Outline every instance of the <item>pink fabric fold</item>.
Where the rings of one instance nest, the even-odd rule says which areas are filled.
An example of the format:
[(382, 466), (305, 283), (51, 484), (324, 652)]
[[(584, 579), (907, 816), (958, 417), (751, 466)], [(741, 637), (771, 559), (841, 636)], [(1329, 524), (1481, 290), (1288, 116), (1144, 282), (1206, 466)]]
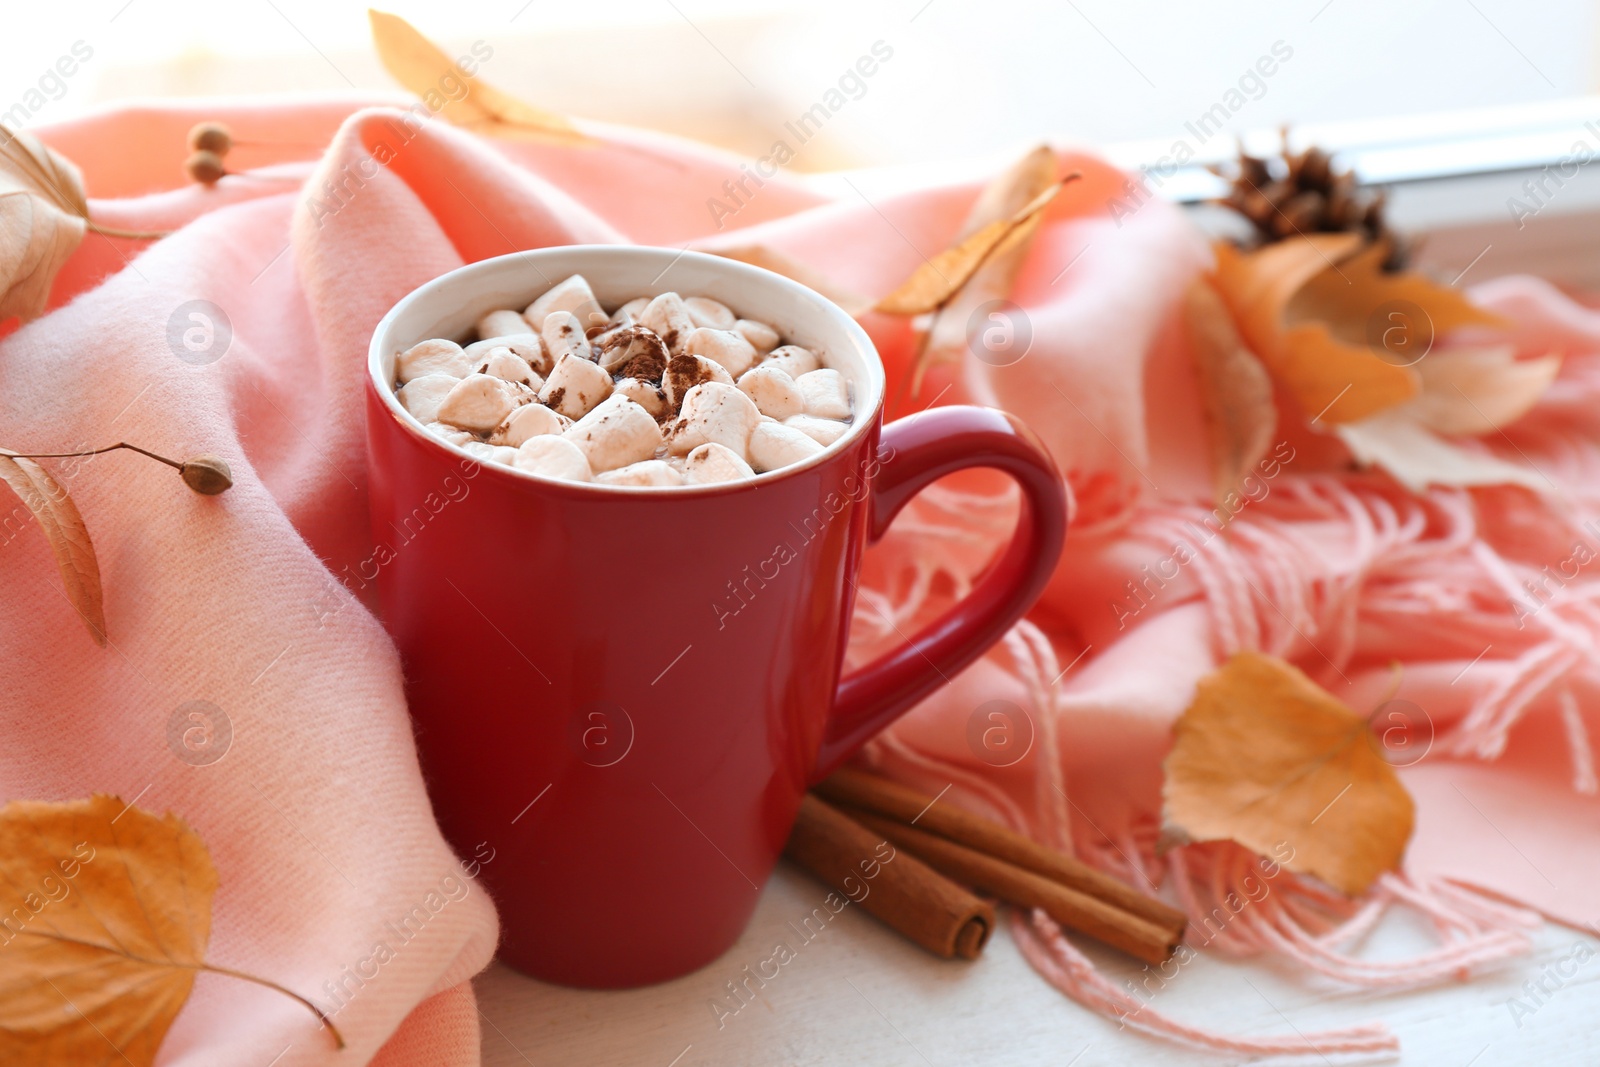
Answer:
[[(338, 1057), (301, 1007), (257, 988), (204, 976), (163, 1050), (162, 1064), (472, 1064), (479, 1058), (470, 976), (489, 961), (496, 936), (492, 906), (469, 876), (495, 849), (454, 857), (436, 832), (415, 756), (395, 655), (369, 605), (360, 393), (367, 340), (378, 318), (406, 291), (463, 262), (556, 243), (626, 242), (719, 248), (763, 243), (851, 290), (879, 296), (952, 240), (980, 187), (970, 183), (834, 202), (781, 175), (766, 182), (723, 229), (705, 204), (739, 174), (737, 158), (653, 134), (594, 126), (592, 147), (484, 140), (398, 110), (335, 100), (289, 105), (225, 102), (121, 109), (41, 132), (83, 169), (96, 219), (115, 226), (177, 229), (156, 244), (89, 236), (56, 282), (50, 313), (0, 341), (5, 446), (46, 452), (125, 439), (176, 457), (215, 451), (232, 465), (237, 486), (220, 498), (192, 496), (168, 470), (126, 453), (52, 464), (88, 520), (104, 571), (110, 648), (95, 647), (63, 596), (48, 549), (17, 507), (0, 542), (4, 797), (65, 798), (103, 790), (184, 816), (210, 845), (221, 875), (210, 959), (286, 984), (332, 1009), (352, 1048)], [(1283, 872), (1261, 900), (1220, 925), (1207, 949), (1281, 955), (1330, 980), (1394, 988), (1458, 978), (1526, 948), (1532, 909), (1570, 924), (1595, 920), (1581, 888), (1600, 879), (1591, 734), (1599, 587), (1591, 571), (1540, 579), (1582, 540), (1600, 549), (1600, 316), (1534, 279), (1499, 279), (1473, 294), (1514, 321), (1519, 355), (1563, 354), (1563, 372), (1538, 410), (1486, 446), (1548, 479), (1549, 494), (1504, 488), (1409, 495), (1381, 476), (1351, 472), (1329, 440), (1285, 423), (1278, 467), (1238, 513), (1218, 518), (1207, 486), (1206, 433), (1177, 310), (1185, 285), (1210, 262), (1205, 243), (1174, 208), (1155, 200), (1119, 220), (1107, 209), (1125, 178), (1090, 155), (1063, 151), (1061, 165), (1085, 172), (1050, 208), (1012, 294), (1032, 321), (1034, 343), (1019, 363), (938, 368), (896, 411), (959, 401), (1002, 405), (1026, 419), (1049, 445), (1081, 505), (1065, 558), (1033, 618), (873, 744), (866, 758), (899, 777), (935, 788), (1178, 901), (1199, 921), (1262, 875), (1239, 850), (1213, 844), (1157, 854), (1161, 760), (1197, 679), (1239, 648), (1287, 656), (1354, 708), (1385, 699), (1395, 658), (1406, 667), (1399, 695), (1423, 708), (1434, 729), (1426, 753), (1403, 773), (1420, 806), (1408, 867), (1353, 903)], [(1008, 535), (1017, 505), (1006, 488), (972, 478), (920, 496), (868, 558), (851, 653), (864, 658), (959, 597)], [(1090, 1006), (1169, 1039), (1242, 1052), (1383, 1054), (1396, 1046), (1381, 1026), (1240, 1042), (1167, 1017), (1106, 983), (1048, 920), (1035, 915), (1014, 931), (1045, 978)], [(1388, 907), (1413, 908), (1435, 926), (1440, 945), (1411, 961), (1368, 962), (1360, 940)], [(216, 189), (186, 185), (184, 132), (198, 119), (226, 120), (242, 142)], [(169, 739), (175, 709), (199, 699), (227, 714), (234, 739), (222, 759), (200, 766)], [(1025, 755), (1002, 766), (969, 742), (974, 713), (998, 700), (1015, 709), (1031, 740)], [(183, 359), (168, 330), (192, 303), (231, 334), (216, 359)], [(864, 315), (896, 387), (908, 372), (914, 338), (903, 320)], [(1549, 592), (1518, 608), (1530, 582)]]

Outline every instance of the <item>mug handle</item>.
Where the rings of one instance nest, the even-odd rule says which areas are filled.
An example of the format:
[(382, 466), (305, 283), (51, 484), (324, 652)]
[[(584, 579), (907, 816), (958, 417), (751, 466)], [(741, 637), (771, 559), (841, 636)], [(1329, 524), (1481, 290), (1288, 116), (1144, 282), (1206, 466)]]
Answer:
[(1012, 415), (995, 409), (951, 405), (908, 416), (883, 427), (879, 451), (891, 450), (871, 488), (868, 543), (878, 542), (897, 513), (923, 488), (949, 474), (972, 467), (993, 467), (1011, 476), (1023, 490), (1022, 507), (1012, 541), (965, 598), (910, 639), (841, 679), (812, 779), (814, 783), (828, 776), (873, 735), (987, 651), (1035, 603), (1058, 563), (1071, 508), (1071, 497), (1052, 459), (1032, 431)]

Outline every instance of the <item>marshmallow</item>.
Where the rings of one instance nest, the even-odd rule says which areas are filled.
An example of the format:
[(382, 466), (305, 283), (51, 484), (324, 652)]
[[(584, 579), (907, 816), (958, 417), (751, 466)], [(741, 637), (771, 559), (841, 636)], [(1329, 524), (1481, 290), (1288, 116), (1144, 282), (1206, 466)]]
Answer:
[(814, 353), (807, 349), (797, 345), (785, 345), (772, 351), (762, 362), (762, 366), (773, 366), (783, 370), (797, 380), (803, 375), (821, 368), (821, 362)]
[(555, 363), (559, 364), (563, 356), (570, 354), (578, 356), (586, 360), (592, 360), (592, 347), (588, 340), (583, 326), (577, 316), (568, 311), (555, 311), (544, 320), (541, 329), (541, 338), (546, 349)]
[(515, 405), (513, 387), (500, 379), (483, 374), (474, 374), (456, 383), (439, 405), (437, 420), (475, 433), (485, 433), (494, 429), (509, 415)]
[(518, 469), (549, 478), (576, 481), (591, 481), (592, 473), (581, 449), (563, 436), (541, 435), (529, 439), (516, 449), (514, 464)]
[(405, 410), (422, 423), (436, 422), (440, 405), (460, 379), (444, 373), (430, 373), (409, 381), (398, 390), (397, 397)]
[(669, 405), (678, 408), (689, 391), (697, 385), (707, 382), (718, 382), (732, 386), (733, 378), (720, 364), (700, 356), (684, 355), (673, 357), (668, 363), (662, 378), (662, 385)]
[(761, 414), (780, 421), (794, 415), (803, 413), (806, 409), (805, 397), (794, 380), (780, 368), (763, 364), (742, 375), (738, 380), (738, 388), (753, 400)]
[(520, 312), (509, 309), (499, 309), (487, 313), (478, 320), (475, 327), (478, 339), (488, 339), (527, 332), (529, 325)]
[(494, 430), (489, 440), (491, 444), (518, 447), (530, 438), (542, 435), (560, 435), (573, 425), (572, 420), (541, 404), (528, 404), (516, 408), (499, 427)]
[(794, 380), (805, 398), (807, 414), (821, 418), (840, 419), (848, 420), (852, 414), (847, 381), (839, 371), (831, 369), (819, 369), (801, 375)]
[(479, 366), (488, 356), (491, 351), (497, 348), (508, 348), (515, 354), (527, 362), (538, 375), (547, 375), (555, 361), (546, 353), (542, 342), (537, 334), (528, 332), (525, 323), (523, 332), (488, 338), (469, 344), (464, 350), (471, 366)]
[(440, 422), (428, 422), (425, 428), (432, 434), (447, 443), (462, 446), (476, 439), (472, 434)]
[(754, 364), (756, 354), (754, 347), (739, 333), (729, 330), (698, 327), (689, 334), (685, 348), (688, 353), (708, 358), (724, 367), (735, 380)]
[(532, 302), (524, 311), (524, 318), (536, 327), (541, 326), (552, 313), (562, 311), (574, 314), (580, 323), (580, 330), (592, 325), (604, 325), (608, 318), (596, 299), (586, 279), (579, 275), (573, 275), (554, 286)]
[(609, 322), (617, 325), (630, 324), (636, 321), (644, 308), (649, 304), (651, 298), (641, 297), (629, 301), (619, 307), (610, 317)]
[(825, 447), (798, 429), (776, 422), (761, 421), (750, 433), (746, 449), (752, 467), (757, 471), (771, 471), (809, 458), (822, 452)]
[(535, 372), (527, 361), (506, 346), (499, 346), (489, 350), (486, 358), (475, 368), (475, 373), (487, 374), (505, 381), (521, 384), (535, 390), (544, 383), (542, 377)]
[(565, 432), (564, 438), (576, 444), (583, 453), (593, 471), (604, 472), (651, 459), (662, 444), (662, 435), (655, 418), (641, 406), (624, 396), (613, 394), (597, 406)]
[(682, 299), (673, 291), (656, 296), (643, 310), (638, 317), (640, 325), (647, 327), (659, 336), (673, 355), (685, 354), (688, 336), (696, 328), (685, 307)]
[(798, 414), (782, 420), (784, 425), (799, 430), (823, 446), (830, 445), (846, 434), (851, 428), (850, 423), (836, 420), (820, 418), (807, 414)]
[(637, 378), (629, 377), (615, 382), (614, 395), (619, 394), (628, 398), (641, 406), (654, 417), (659, 418), (668, 412), (666, 393), (654, 383)]
[(736, 481), (753, 477), (755, 472), (737, 453), (715, 442), (708, 442), (697, 447), (687, 457), (685, 463), (685, 481), (689, 484), (709, 484)]
[(780, 338), (776, 330), (764, 323), (755, 320), (737, 319), (732, 328), (746, 338), (758, 352), (764, 353), (769, 352), (776, 347)]
[(497, 446), (477, 440), (471, 440), (461, 444), (462, 448), (474, 458), (484, 462), (491, 461), (510, 466), (514, 464), (516, 449), (503, 446)]
[(599, 350), (599, 365), (608, 372), (633, 377), (659, 380), (669, 358), (666, 346), (655, 332), (637, 324), (619, 327), (595, 340)]
[(679, 486), (684, 483), (683, 475), (666, 462), (652, 459), (598, 474), (595, 479), (598, 484), (647, 487)]
[(580, 418), (611, 393), (613, 389), (612, 377), (596, 364), (580, 356), (566, 355), (554, 367), (538, 394), (539, 401), (561, 414), (573, 419)]
[(684, 398), (679, 417), (672, 425), (669, 447), (672, 454), (685, 455), (707, 442), (714, 442), (725, 447), (743, 460), (749, 435), (760, 419), (760, 414), (752, 400), (733, 386), (718, 382), (706, 382), (691, 388)]
[(396, 377), (403, 384), (432, 373), (448, 374), (458, 379), (466, 378), (471, 371), (470, 363), (459, 344), (445, 339), (424, 340), (396, 357)]
[(690, 297), (683, 300), (684, 307), (695, 326), (727, 331), (734, 328), (737, 318), (727, 306), (715, 300), (704, 297)]

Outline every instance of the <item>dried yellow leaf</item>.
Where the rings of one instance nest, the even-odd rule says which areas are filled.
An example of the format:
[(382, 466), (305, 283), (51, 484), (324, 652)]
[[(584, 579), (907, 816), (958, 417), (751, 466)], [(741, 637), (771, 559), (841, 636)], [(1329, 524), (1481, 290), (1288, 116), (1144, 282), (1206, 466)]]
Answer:
[(1380, 753), (1367, 722), (1287, 662), (1260, 653), (1242, 652), (1199, 682), (1193, 701), (1175, 725), (1175, 743), (1164, 764), (1163, 821), (1168, 836), (1181, 841), (1232, 840), (1261, 854), (1293, 855), (1283, 862), (1289, 869), (1313, 875), (1351, 896), (1361, 895), (1384, 872), (1398, 868), (1414, 826), (1414, 802)]
[[(565, 116), (530, 105), (475, 78), (405, 20), (392, 14), (369, 8), (368, 14), (375, 47), (386, 70), (400, 83), (452, 123), (491, 136), (574, 145), (595, 144), (593, 140), (579, 131)], [(464, 87), (459, 96), (451, 90), (457, 85)]]
[(80, 177), (75, 167), (29, 134), (0, 126), (0, 321), (15, 315), (27, 320), (38, 316), (45, 308), (52, 283), (63, 264), (80, 243), (87, 228), (88, 209)]
[(1271, 447), (1278, 419), (1271, 379), (1258, 357), (1245, 345), (1221, 297), (1204, 277), (1193, 282), (1185, 297), (1184, 316), (1209, 433), (1214, 490), (1219, 500), (1235, 490)]
[(341, 1048), (342, 1036), (312, 1003), (277, 984), (204, 962), (218, 877), (206, 847), (194, 831), (174, 815), (157, 816), (108, 795), (67, 802), (14, 801), (0, 808), (0, 1064), (153, 1064), (164, 1037), (189, 996), (197, 973), (204, 970), (256, 982), (302, 1002), (322, 1019)]
[(0, 479), (12, 488), (36, 519), (55, 557), (67, 598), (83, 620), (97, 644), (105, 646), (107, 641), (103, 593), (97, 559), (86, 525), (67, 491), (41, 466), (32, 459), (17, 457), (15, 453), (0, 447)]
[(1032, 221), (1059, 193), (1063, 186), (1082, 176), (1074, 171), (1048, 187), (1008, 217), (993, 221), (921, 264), (906, 281), (878, 302), (876, 310), (891, 314), (914, 315), (935, 311), (949, 302), (1015, 231)]

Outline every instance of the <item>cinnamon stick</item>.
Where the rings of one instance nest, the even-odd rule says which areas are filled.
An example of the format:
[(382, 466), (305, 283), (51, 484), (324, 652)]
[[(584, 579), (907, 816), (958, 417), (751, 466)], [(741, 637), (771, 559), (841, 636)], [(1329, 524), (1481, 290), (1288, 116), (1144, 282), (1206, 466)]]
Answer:
[(1160, 964), (1170, 958), (1182, 936), (1170, 927), (1160, 926), (1108, 902), (1067, 887), (1037, 873), (925, 831), (861, 809), (845, 809), (849, 815), (895, 844), (957, 881), (1022, 907), (1040, 908), (1059, 923), (1101, 941), (1147, 963)]
[(880, 834), (874, 832), (809, 793), (802, 800), (798, 816), (785, 851), (789, 857), (868, 912), (919, 945), (944, 958), (972, 959), (979, 955), (996, 923), (993, 907), (907, 852), (896, 849)]
[(1174, 941), (1181, 940), (1187, 924), (1186, 914), (1064, 853), (1046, 847), (995, 822), (951, 805), (936, 802), (937, 798), (869, 772), (844, 767), (814, 788), (818, 793), (837, 804), (869, 811), (932, 833), (1040, 875), (1087, 896), (1098, 898), (1157, 926), (1175, 931)]

